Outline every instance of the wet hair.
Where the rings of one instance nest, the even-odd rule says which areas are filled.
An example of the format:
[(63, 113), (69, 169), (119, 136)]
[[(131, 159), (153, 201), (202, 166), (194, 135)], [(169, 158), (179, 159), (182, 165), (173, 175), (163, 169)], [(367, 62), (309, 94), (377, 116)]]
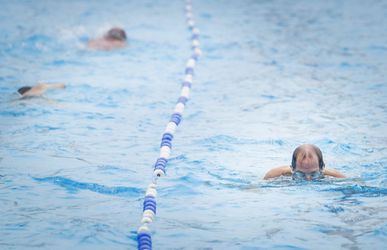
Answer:
[(33, 87), (27, 86), (25, 86), (18, 89), (19, 94), (23, 95), (25, 93), (31, 89)]
[(109, 40), (124, 41), (128, 40), (126, 34), (124, 30), (120, 28), (112, 28), (106, 33), (105, 38)]
[[(317, 146), (309, 144), (306, 144), (311, 147), (312, 147), (316, 154), (318, 158), (319, 164), (319, 169), (322, 170), (324, 169), (325, 165), (323, 158), (322, 152), (321, 151)], [(295, 170), (297, 162), (298, 155), (306, 145), (301, 145), (295, 149), (293, 153), (291, 166), (292, 170)]]

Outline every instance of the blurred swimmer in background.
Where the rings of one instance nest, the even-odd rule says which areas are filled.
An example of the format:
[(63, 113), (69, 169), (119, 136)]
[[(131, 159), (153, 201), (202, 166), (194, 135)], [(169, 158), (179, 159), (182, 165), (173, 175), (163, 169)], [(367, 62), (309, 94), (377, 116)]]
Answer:
[(65, 88), (65, 84), (61, 83), (39, 83), (34, 86), (25, 86), (18, 89), (18, 93), (23, 97), (41, 96), (42, 95), (49, 89), (63, 89)]
[(321, 150), (317, 146), (309, 144), (305, 144), (296, 148), (293, 153), (292, 161), (290, 166), (283, 166), (271, 169), (272, 170), (268, 171), (264, 177), (265, 180), (281, 176), (291, 176), (295, 180), (316, 180), (329, 176), (339, 178), (345, 178), (345, 175), (334, 169), (329, 168), (325, 167), (325, 165), (322, 154)]
[(90, 40), (87, 44), (87, 47), (92, 49), (103, 50), (109, 50), (121, 48), (125, 47), (127, 44), (127, 37), (125, 31), (121, 28), (115, 27), (113, 28), (112, 28), (102, 37)]

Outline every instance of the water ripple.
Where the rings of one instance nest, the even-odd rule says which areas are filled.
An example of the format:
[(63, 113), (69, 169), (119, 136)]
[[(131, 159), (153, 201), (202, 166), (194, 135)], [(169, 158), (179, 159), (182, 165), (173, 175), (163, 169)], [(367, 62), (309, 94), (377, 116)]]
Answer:
[(194, 144), (201, 145), (208, 147), (210, 151), (219, 150), (232, 151), (233, 149), (229, 146), (232, 145), (249, 145), (270, 144), (277, 145), (281, 146), (285, 144), (285, 141), (280, 139), (266, 140), (259, 140), (253, 139), (239, 138), (226, 135), (216, 135), (204, 139), (198, 140), (196, 140)]
[(322, 191), (335, 192), (342, 192), (345, 196), (359, 195), (363, 197), (377, 197), (386, 196), (387, 194), (387, 188), (376, 187), (366, 186), (355, 184), (357, 185), (352, 185), (340, 187), (325, 189)]
[(50, 183), (66, 188), (69, 192), (76, 192), (79, 190), (87, 190), (98, 193), (112, 195), (129, 197), (127, 196), (138, 196), (142, 195), (144, 191), (140, 188), (128, 187), (118, 186), (120, 187), (109, 187), (102, 185), (94, 183), (80, 182), (76, 181), (63, 177), (57, 176), (53, 176), (55, 177), (33, 178), (33, 179), (39, 182), (43, 182)]

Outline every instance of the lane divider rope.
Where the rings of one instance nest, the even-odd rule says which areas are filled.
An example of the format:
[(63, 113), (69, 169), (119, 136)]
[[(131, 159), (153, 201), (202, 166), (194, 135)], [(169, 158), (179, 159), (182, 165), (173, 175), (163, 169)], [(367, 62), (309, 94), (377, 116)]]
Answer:
[(200, 33), (199, 29), (195, 25), (192, 10), (192, 4), (191, 0), (186, 0), (185, 11), (187, 26), (191, 32), (191, 44), (192, 54), (187, 61), (185, 69), (185, 74), (181, 89), (180, 95), (177, 101), (177, 103), (163, 134), (161, 140), (159, 157), (154, 165), (152, 183), (148, 185), (143, 204), (143, 215), (141, 221), (141, 225), (137, 231), (138, 250), (148, 250), (152, 249), (152, 241), (150, 225), (155, 219), (156, 211), (157, 182), (159, 178), (165, 176), (167, 163), (171, 153), (172, 143), (177, 126), (180, 124), (185, 107), (188, 100), (190, 91), (193, 83), (193, 77), (194, 69), (198, 60), (202, 53), (200, 47), (199, 37)]

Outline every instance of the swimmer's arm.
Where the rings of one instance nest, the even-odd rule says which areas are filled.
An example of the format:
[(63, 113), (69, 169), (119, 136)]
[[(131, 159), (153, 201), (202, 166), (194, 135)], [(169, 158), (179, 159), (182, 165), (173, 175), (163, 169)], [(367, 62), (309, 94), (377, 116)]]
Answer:
[(122, 48), (126, 46), (126, 42), (118, 41), (109, 41), (105, 39), (102, 38), (98, 39), (91, 40), (87, 43), (87, 47), (91, 49), (104, 50), (111, 50), (117, 48)]
[(65, 88), (65, 84), (63, 83), (40, 83), (36, 86), (38, 87), (39, 85), (41, 88), (48, 89), (56, 89)]
[(282, 167), (278, 167), (274, 168), (267, 172), (265, 176), (264, 175), (264, 180), (269, 180), (267, 179), (278, 177), (284, 175), (291, 175), (292, 173), (291, 167), (289, 166), (280, 166)]
[(334, 169), (330, 168), (325, 168), (323, 171), (324, 175), (329, 176), (335, 177), (338, 178), (345, 178), (346, 176), (340, 172)]
[(65, 88), (65, 84), (61, 83), (38, 83), (37, 85), (33, 86), (30, 90), (23, 94), (23, 96), (39, 96), (43, 94), (47, 89), (52, 89)]
[(99, 44), (103, 43), (99, 40), (94, 39), (89, 41), (88, 40), (87, 47), (92, 49), (96, 49), (100, 48), (101, 45)]

